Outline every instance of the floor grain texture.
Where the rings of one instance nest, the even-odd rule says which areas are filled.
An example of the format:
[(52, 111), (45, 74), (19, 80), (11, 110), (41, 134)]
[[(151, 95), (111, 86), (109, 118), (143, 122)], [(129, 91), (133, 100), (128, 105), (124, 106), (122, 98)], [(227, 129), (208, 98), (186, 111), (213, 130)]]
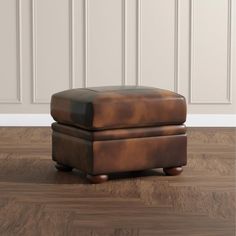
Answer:
[(51, 159), (51, 133), (50, 128), (0, 128), (0, 236), (16, 235), (49, 236), (53, 235), (103, 236), (177, 235), (200, 236), (235, 236), (235, 230), (236, 198), (235, 194), (236, 152), (236, 129), (230, 128), (188, 128), (188, 164), (181, 175), (176, 177), (164, 176), (161, 169), (117, 175), (112, 175), (108, 182), (98, 185), (91, 185), (84, 178), (84, 174), (78, 171), (67, 173), (57, 172)]

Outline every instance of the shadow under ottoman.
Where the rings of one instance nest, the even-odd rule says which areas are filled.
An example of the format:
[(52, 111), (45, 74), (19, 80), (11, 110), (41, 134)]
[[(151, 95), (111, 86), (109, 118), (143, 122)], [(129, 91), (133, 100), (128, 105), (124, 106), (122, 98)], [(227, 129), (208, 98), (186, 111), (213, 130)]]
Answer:
[(142, 170), (154, 168), (164, 168), (164, 172), (169, 175), (179, 175), (182, 171), (182, 166), (186, 165), (187, 159), (187, 143), (186, 128), (183, 124), (186, 118), (186, 105), (184, 97), (178, 94), (165, 90), (150, 87), (132, 86), (115, 86), (111, 87), (103, 87), (80, 89), (67, 90), (53, 95), (51, 102), (51, 114), (57, 122), (52, 124), (53, 133), (52, 136), (52, 159), (57, 162), (56, 169), (70, 172), (74, 167), (87, 173), (87, 178), (93, 183), (98, 183), (108, 180), (108, 173)]

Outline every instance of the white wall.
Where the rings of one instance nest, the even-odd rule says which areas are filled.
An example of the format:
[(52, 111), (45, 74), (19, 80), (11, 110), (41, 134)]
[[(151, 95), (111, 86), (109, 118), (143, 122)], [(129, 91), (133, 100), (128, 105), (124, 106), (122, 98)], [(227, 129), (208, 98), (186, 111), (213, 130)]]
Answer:
[(236, 70), (236, 0), (0, 0), (0, 113), (4, 114), (37, 113), (49, 113), (49, 103), (51, 94), (61, 90), (77, 87), (112, 85), (130, 85), (135, 84), (153, 86), (169, 89), (180, 93), (186, 96), (188, 103), (188, 113), (195, 114), (236, 114), (236, 88), (235, 84)]

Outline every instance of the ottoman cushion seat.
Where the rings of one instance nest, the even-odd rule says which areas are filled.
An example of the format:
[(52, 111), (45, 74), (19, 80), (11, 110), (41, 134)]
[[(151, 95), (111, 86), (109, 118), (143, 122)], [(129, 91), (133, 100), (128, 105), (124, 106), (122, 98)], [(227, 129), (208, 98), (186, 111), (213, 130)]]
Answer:
[(173, 92), (161, 89), (141, 86), (114, 86), (112, 87), (103, 87), (80, 89), (73, 89), (57, 93), (52, 96), (51, 105), (51, 115), (58, 122), (90, 130), (97, 130), (117, 128), (121, 128), (155, 126), (177, 124), (181, 124), (185, 122), (186, 116), (186, 106), (184, 97)]

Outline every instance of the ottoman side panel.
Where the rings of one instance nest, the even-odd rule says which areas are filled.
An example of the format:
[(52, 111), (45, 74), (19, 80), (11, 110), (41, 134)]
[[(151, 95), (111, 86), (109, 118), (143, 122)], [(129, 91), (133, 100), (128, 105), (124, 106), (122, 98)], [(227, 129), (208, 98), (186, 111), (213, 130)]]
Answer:
[(104, 141), (94, 141), (94, 167), (93, 174), (109, 173), (127, 171), (142, 170), (154, 168), (163, 168), (183, 166), (187, 164), (187, 137), (185, 133), (181, 135), (162, 136), (139, 138), (135, 138), (118, 140)]
[(53, 160), (65, 165), (76, 168), (83, 171), (87, 172), (91, 172), (93, 168), (92, 157), (93, 155), (92, 144), (90, 141), (81, 139), (76, 137), (73, 137), (68, 135), (53, 131), (52, 136), (52, 156)]

